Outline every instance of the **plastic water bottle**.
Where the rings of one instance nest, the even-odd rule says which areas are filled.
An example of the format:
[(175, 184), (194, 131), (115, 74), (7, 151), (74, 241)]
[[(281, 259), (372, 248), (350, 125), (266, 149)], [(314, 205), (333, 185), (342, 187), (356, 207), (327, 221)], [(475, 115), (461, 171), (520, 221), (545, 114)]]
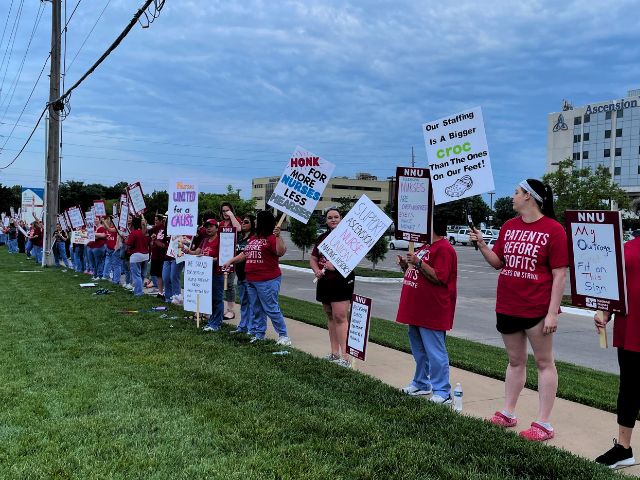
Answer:
[(462, 387), (460, 383), (457, 383), (454, 389), (453, 394), (453, 410), (459, 412), (461, 412), (463, 408), (463, 392)]

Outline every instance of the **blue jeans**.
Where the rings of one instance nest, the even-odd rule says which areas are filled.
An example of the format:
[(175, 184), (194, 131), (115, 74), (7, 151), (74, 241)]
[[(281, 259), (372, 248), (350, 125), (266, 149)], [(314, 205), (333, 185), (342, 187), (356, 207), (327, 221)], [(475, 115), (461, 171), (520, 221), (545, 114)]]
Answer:
[(223, 322), (224, 306), (223, 300), (224, 288), (224, 275), (216, 275), (215, 272), (212, 276), (212, 313), (209, 318), (207, 325), (208, 326), (215, 329), (219, 329)]
[(132, 282), (134, 287), (134, 296), (141, 296), (144, 294), (143, 287), (143, 279), (146, 275), (146, 268), (148, 261), (129, 263), (130, 266)]
[(103, 273), (104, 267), (105, 258), (106, 250), (106, 245), (101, 247), (93, 248), (89, 248), (89, 257), (90, 257), (93, 269), (92, 270), (94, 277), (101, 277)]
[(125, 277), (125, 284), (132, 284), (132, 276), (131, 272), (130, 263), (128, 259), (124, 259), (123, 261), (122, 259), (122, 267)]
[(54, 257), (56, 266), (59, 266), (59, 262), (62, 261), (67, 268), (71, 268), (69, 262), (66, 252), (66, 247), (64, 242), (59, 241), (54, 243), (52, 250), (53, 250)]
[(84, 272), (84, 246), (76, 244), (72, 248), (72, 255), (74, 267), (76, 272), (80, 273)]
[(110, 249), (107, 247), (105, 247), (105, 256), (104, 265), (100, 276), (108, 279), (110, 273), (112, 269), (113, 255), (114, 257), (115, 250)]
[(32, 246), (31, 250), (35, 259), (35, 261), (39, 266), (42, 262), (42, 258), (43, 248), (40, 246)]
[(254, 321), (252, 317), (252, 310), (248, 290), (248, 281), (237, 279), (237, 285), (240, 303), (241, 319), (238, 325), (238, 330), (247, 333), (251, 331)]
[(184, 266), (184, 262), (177, 264), (174, 258), (171, 260), (166, 260), (163, 264), (162, 278), (163, 280), (165, 301), (170, 301), (173, 296), (181, 294), (180, 277), (181, 273)]
[[(121, 252), (119, 248), (113, 251), (111, 256), (109, 260), (109, 270), (111, 270), (112, 275), (111, 280), (113, 284), (118, 285), (120, 284), (121, 277), (123, 265), (123, 261), (120, 256)], [(106, 266), (105, 271), (107, 278), (108, 276), (108, 271)]]
[(416, 368), (414, 378), (412, 382), (415, 387), (428, 390), (431, 385), (434, 395), (439, 395), (446, 399), (450, 394), (451, 388), (449, 381), (449, 360), (445, 342), (446, 332), (442, 331), (433, 330), (426, 328), (409, 325), (408, 335), (412, 353), (416, 362)]
[(33, 245), (30, 239), (27, 239), (25, 245), (25, 252), (28, 258), (29, 256), (30, 258)]
[(287, 330), (283, 315), (280, 309), (278, 299), (281, 281), (281, 276), (274, 279), (258, 282), (247, 281), (249, 298), (253, 314), (254, 321), (249, 333), (260, 339), (264, 339), (267, 328), (266, 315), (270, 318), (274, 328), (280, 337), (287, 336)]
[(11, 239), (13, 240), (8, 240), (8, 249), (9, 253), (18, 253), (18, 243), (17, 239)]

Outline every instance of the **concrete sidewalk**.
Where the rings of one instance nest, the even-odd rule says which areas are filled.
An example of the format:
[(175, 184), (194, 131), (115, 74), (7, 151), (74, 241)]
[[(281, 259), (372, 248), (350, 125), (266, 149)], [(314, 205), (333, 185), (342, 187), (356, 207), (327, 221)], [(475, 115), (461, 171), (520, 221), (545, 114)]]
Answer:
[[(610, 413), (562, 399), (556, 399), (551, 421), (556, 433), (555, 437), (546, 443), (572, 452), (588, 459), (594, 459), (612, 446), (612, 438), (617, 437), (618, 428), (615, 414)], [(464, 393), (464, 414), (483, 419), (491, 417), (494, 412), (502, 408), (504, 396), (504, 382), (455, 368), (451, 368), (451, 384), (461, 383)], [(375, 344), (369, 342), (366, 362), (355, 361), (354, 368), (358, 371), (376, 378), (393, 387), (400, 388), (409, 383), (413, 377), (415, 365), (412, 355)], [(295, 348), (321, 358), (328, 353), (329, 343), (327, 330), (290, 319), (286, 319), (289, 334)], [(514, 431), (525, 430), (536, 417), (538, 402), (538, 392), (526, 388), (519, 399), (517, 411), (519, 423)], [(632, 443), (635, 459), (640, 457), (640, 434), (636, 433)], [(626, 474), (640, 476), (640, 464), (620, 470)], [(277, 338), (270, 327), (268, 331), (268, 338)]]

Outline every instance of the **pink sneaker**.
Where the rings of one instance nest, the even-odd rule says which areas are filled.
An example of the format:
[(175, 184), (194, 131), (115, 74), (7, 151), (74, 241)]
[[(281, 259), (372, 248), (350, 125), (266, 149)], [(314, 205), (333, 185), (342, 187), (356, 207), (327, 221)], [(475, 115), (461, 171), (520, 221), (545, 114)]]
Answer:
[(554, 437), (554, 430), (549, 430), (542, 425), (537, 422), (532, 422), (530, 428), (519, 433), (520, 436), (529, 440), (534, 441), (545, 441), (550, 439)]
[(489, 421), (493, 424), (499, 426), (507, 428), (514, 427), (517, 425), (517, 419), (509, 417), (505, 415), (500, 411), (496, 411), (493, 416)]

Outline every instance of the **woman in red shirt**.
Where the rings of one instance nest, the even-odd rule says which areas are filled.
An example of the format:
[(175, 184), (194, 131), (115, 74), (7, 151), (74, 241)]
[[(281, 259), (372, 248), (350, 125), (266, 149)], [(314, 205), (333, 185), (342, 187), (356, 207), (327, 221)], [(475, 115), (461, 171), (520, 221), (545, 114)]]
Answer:
[(131, 231), (127, 239), (126, 243), (128, 247), (128, 251), (131, 255), (129, 261), (133, 286), (134, 286), (133, 292), (135, 296), (141, 296), (144, 294), (143, 287), (143, 279), (146, 274), (146, 269), (149, 259), (149, 240), (145, 232), (142, 228), (143, 223), (141, 217), (133, 217), (131, 224)]
[[(234, 313), (236, 295), (235, 294), (234, 282), (236, 276), (234, 272), (229, 272), (227, 280), (227, 288), (224, 292), (225, 308), (224, 319), (230, 320), (235, 318), (235, 311)], [(242, 227), (239, 218), (237, 218), (233, 207), (230, 202), (223, 202), (220, 207), (220, 217), (221, 219), (219, 227), (234, 227), (237, 233), (241, 232)]]
[(279, 258), (286, 253), (286, 247), (280, 233), (280, 227), (276, 226), (276, 220), (270, 212), (262, 211), (257, 214), (255, 234), (248, 242), (244, 250), (224, 265), (228, 266), (233, 263), (245, 261), (245, 271), (249, 297), (252, 308), (254, 321), (249, 332), (252, 337), (251, 342), (264, 340), (267, 328), (266, 315), (270, 318), (275, 329), (279, 336), (277, 344), (285, 346), (291, 345), (283, 315), (280, 309), (278, 299), (281, 281), (281, 271), (279, 267)]
[(498, 282), (496, 308), (498, 330), (502, 335), (509, 361), (505, 377), (505, 402), (503, 411), (497, 411), (491, 419), (492, 423), (505, 427), (513, 427), (518, 423), (515, 414), (516, 402), (526, 382), (527, 340), (532, 347), (538, 372), (539, 409), (538, 416), (529, 429), (520, 432), (521, 436), (534, 441), (542, 441), (554, 437), (554, 431), (549, 421), (556, 394), (558, 378), (553, 355), (553, 335), (556, 331), (559, 309), (565, 284), (566, 268), (569, 264), (567, 238), (563, 227), (556, 221), (553, 206), (553, 195), (550, 187), (537, 180), (530, 179), (520, 182), (513, 196), (513, 209), (520, 215), (504, 223), (493, 250), (487, 246), (479, 230), (474, 229), (470, 236), (471, 240), (477, 242), (481, 252), (487, 262), (500, 271)]
[[(619, 389), (617, 403), (617, 422), (619, 426), (618, 440), (614, 442), (613, 448), (597, 458), (596, 462), (606, 465), (612, 468), (634, 465), (635, 461), (630, 444), (634, 426), (640, 410), (640, 384), (638, 380), (638, 371), (640, 371), (640, 236), (624, 244), (625, 273), (627, 289), (628, 310), (626, 315), (615, 315), (613, 344), (618, 350), (618, 359), (620, 371), (619, 380)], [(597, 329), (606, 327), (606, 323), (610, 320), (610, 314), (606, 311), (602, 320), (595, 316), (595, 322)]]
[(337, 208), (329, 208), (325, 214), (326, 223), (328, 230), (317, 239), (310, 257), (310, 265), (317, 279), (316, 294), (316, 300), (322, 303), (324, 311), (328, 319), (328, 328), (331, 351), (325, 358), (347, 368), (351, 368), (351, 361), (346, 349), (346, 344), (348, 329), (348, 314), (354, 289), (355, 275), (352, 271), (345, 279), (317, 248), (320, 244), (341, 221), (341, 215)]

